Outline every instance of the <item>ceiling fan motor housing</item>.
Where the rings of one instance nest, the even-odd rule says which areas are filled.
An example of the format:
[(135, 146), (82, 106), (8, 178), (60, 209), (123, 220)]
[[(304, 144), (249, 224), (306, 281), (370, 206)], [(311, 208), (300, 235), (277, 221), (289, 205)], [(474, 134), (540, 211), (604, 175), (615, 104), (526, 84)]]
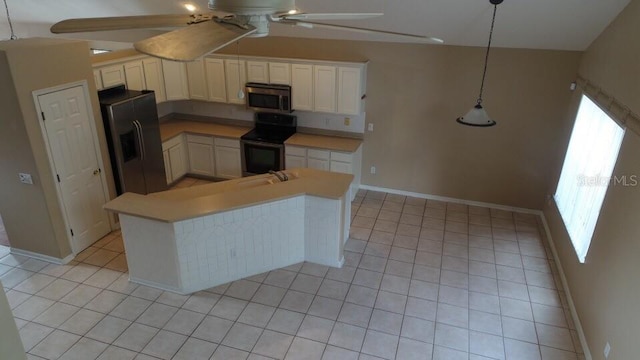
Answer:
[(295, 0), (209, 0), (208, 7), (213, 10), (217, 10), (236, 14), (237, 15), (268, 15), (286, 13), (291, 10), (295, 10)]

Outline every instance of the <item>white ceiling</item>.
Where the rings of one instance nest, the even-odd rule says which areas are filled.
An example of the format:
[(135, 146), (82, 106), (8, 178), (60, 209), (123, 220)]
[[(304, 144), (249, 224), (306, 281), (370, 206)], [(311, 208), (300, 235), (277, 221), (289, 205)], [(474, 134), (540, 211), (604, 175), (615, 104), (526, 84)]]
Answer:
[[(306, 12), (384, 12), (384, 17), (364, 20), (337, 22), (335, 23), (383, 30), (427, 35), (442, 38), (447, 45), (486, 46), (493, 6), (486, 0), (296, 0), (297, 7)], [(631, 0), (506, 0), (498, 8), (494, 44), (498, 47), (574, 50), (584, 50)], [(69, 18), (158, 14), (186, 12), (182, 4), (189, 1), (161, 0), (7, 0), (15, 32), (19, 37), (52, 36), (48, 30), (52, 23)], [(321, 29), (308, 29), (278, 25), (271, 28), (271, 35), (284, 36), (315, 37), (336, 39), (387, 41), (403, 41), (394, 37)], [(148, 36), (143, 32), (128, 31), (97, 34), (81, 34), (76, 37), (118, 41), (132, 41)], [(3, 8), (0, 12), (0, 40), (9, 38), (9, 27)], [(206, 11), (207, 0), (192, 0), (202, 11)]]

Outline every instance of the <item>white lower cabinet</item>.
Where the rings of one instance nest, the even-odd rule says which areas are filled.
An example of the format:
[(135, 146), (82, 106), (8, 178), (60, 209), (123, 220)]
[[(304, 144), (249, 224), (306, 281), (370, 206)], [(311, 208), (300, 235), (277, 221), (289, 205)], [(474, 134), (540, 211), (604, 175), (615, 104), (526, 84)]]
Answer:
[(229, 179), (238, 178), (242, 176), (240, 145), (239, 141), (237, 140), (222, 138), (215, 138), (215, 150), (216, 172), (216, 177), (220, 178)]
[(213, 138), (208, 136), (195, 135), (187, 134), (187, 143), (189, 155), (189, 173), (193, 174), (213, 177), (215, 174), (215, 164), (214, 155)]
[(309, 149), (307, 151), (307, 167), (326, 171), (330, 171), (330, 151), (327, 150)]
[(361, 175), (361, 171), (362, 145), (354, 152), (346, 152), (297, 146), (285, 145), (285, 168), (289, 169), (301, 167), (311, 168), (354, 175), (351, 194), (353, 199), (359, 188)]
[(163, 152), (163, 156), (165, 164), (165, 171), (168, 185), (178, 180), (187, 174), (188, 166), (188, 157), (185, 142), (184, 135), (179, 135), (162, 143)]

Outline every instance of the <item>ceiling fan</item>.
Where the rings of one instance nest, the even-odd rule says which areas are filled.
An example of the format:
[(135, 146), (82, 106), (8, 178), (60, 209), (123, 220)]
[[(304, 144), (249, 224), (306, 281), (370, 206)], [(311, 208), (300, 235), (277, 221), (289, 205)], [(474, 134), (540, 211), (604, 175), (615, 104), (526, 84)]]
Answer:
[(208, 8), (212, 11), (202, 14), (183, 14), (113, 17), (70, 19), (56, 23), (51, 28), (51, 33), (67, 33), (135, 29), (178, 27), (182, 28), (136, 42), (133, 47), (138, 51), (152, 56), (177, 61), (191, 61), (223, 47), (244, 37), (259, 37), (268, 36), (270, 24), (282, 24), (307, 28), (327, 28), (369, 33), (378, 33), (410, 38), (421, 41), (438, 44), (443, 43), (442, 39), (412, 34), (339, 25), (319, 23), (318, 20), (343, 20), (362, 19), (382, 16), (382, 13), (302, 13), (295, 8), (295, 0), (209, 0)]

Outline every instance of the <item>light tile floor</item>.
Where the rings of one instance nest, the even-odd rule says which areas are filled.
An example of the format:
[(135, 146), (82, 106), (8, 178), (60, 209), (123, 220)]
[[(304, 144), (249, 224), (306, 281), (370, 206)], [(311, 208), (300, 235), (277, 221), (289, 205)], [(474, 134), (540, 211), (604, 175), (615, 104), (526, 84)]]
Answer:
[(344, 268), (338, 269), (308, 263), (298, 264), (186, 296), (129, 283), (120, 232), (109, 234), (66, 265), (56, 265), (8, 254), (0, 259), (1, 278), (30, 359), (316, 359), (533, 359), (584, 359), (563, 292), (559, 291), (557, 274), (537, 216), (373, 192), (361, 191), (353, 203), (352, 235), (346, 246)]

